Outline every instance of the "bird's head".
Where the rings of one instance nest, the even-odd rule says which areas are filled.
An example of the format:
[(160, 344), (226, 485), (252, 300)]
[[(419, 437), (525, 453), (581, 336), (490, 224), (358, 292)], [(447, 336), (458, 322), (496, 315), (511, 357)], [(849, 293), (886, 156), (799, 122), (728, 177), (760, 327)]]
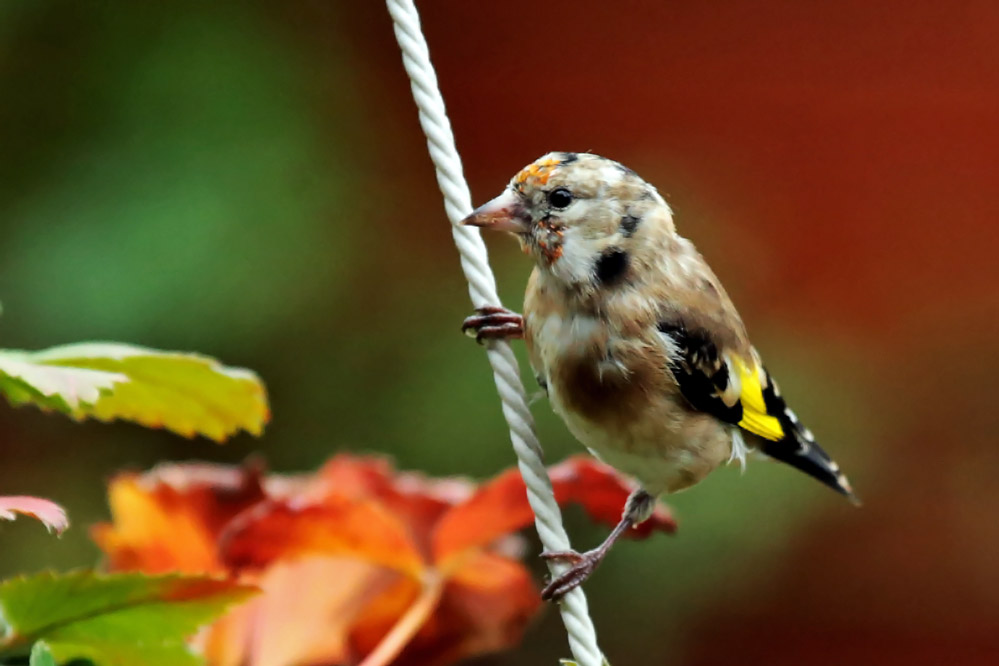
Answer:
[(615, 161), (588, 153), (552, 152), (519, 171), (501, 195), (480, 207), (463, 220), (463, 224), (511, 232), (517, 236), (525, 253), (532, 256), (543, 273), (570, 288), (583, 289), (617, 282), (626, 277), (634, 260), (654, 251), (664, 237), (674, 232), (669, 208), (657, 191), (634, 172)]

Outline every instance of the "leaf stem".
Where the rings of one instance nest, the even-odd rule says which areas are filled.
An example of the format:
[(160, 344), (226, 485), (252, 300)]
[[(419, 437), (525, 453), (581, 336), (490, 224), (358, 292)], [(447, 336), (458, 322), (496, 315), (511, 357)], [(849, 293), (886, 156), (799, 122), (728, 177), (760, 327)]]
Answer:
[(417, 633), (437, 606), (444, 588), (445, 577), (431, 568), (424, 577), (420, 594), (409, 608), (396, 622), (371, 653), (361, 662), (358, 666), (386, 666), (392, 662)]

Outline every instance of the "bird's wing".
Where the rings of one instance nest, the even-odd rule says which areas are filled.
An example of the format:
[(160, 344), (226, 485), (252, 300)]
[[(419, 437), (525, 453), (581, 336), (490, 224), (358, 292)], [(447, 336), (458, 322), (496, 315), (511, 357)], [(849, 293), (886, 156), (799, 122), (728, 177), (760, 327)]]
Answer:
[(775, 382), (763, 366), (752, 346), (740, 353), (717, 342), (707, 330), (689, 326), (680, 319), (659, 322), (657, 328), (667, 347), (672, 373), (684, 398), (697, 410), (709, 413), (720, 419), (760, 438), (760, 448), (766, 455), (792, 465), (857, 502), (849, 482), (829, 455), (816, 443), (812, 434), (786, 405)]
[(667, 347), (671, 364), (670, 368), (684, 398), (697, 410), (709, 413), (724, 421), (769, 441), (778, 441), (786, 436), (785, 408), (775, 386), (752, 347), (741, 353), (726, 348), (705, 328), (692, 326), (680, 318), (658, 322), (657, 329)]

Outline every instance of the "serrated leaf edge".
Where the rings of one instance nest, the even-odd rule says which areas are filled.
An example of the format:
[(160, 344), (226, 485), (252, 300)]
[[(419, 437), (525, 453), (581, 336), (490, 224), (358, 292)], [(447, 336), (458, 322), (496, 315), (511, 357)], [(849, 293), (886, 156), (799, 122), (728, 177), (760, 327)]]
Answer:
[[(132, 579), (163, 583), (180, 580), (185, 581), (203, 581), (234, 582), (228, 578), (220, 576), (175, 573), (159, 575), (152, 575), (136, 572), (104, 573), (86, 569), (77, 569), (66, 572), (47, 570), (33, 574), (23, 574), (0, 581), (0, 597), (4, 588), (17, 583), (26, 583), (33, 580), (81, 579), (89, 577), (95, 580)], [(170, 599), (151, 599), (151, 600), (110, 605), (96, 612), (81, 615), (67, 621), (47, 625), (29, 634), (17, 634), (6, 617), (3, 603), (0, 601), (0, 628), (4, 628), (4, 633), (0, 640), (0, 656), (27, 645), (31, 645), (44, 640), (46, 635), (61, 627), (132, 608), (155, 604), (170, 603)], [(234, 598), (224, 601), (222, 613), (261, 591), (255, 586), (237, 582), (231, 589), (218, 593), (230, 595)], [(187, 600), (176, 600), (177, 602), (206, 600), (194, 598)]]

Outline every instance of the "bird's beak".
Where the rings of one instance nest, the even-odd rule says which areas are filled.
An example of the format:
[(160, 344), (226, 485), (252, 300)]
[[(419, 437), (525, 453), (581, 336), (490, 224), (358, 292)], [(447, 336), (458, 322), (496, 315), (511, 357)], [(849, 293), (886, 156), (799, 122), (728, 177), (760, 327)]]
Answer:
[(495, 230), (511, 232), (521, 234), (528, 232), (530, 228), (530, 216), (520, 199), (512, 190), (508, 189), (499, 196), (476, 209), (462, 221), (462, 224)]

